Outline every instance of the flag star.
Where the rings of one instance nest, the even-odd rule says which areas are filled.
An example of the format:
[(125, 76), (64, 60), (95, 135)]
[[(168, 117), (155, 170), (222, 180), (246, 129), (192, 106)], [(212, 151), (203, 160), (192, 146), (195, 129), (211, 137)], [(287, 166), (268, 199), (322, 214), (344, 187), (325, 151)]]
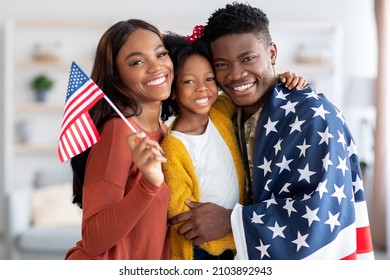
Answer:
[(345, 124), (345, 120), (341, 112), (336, 109), (337, 115), (336, 113), (336, 117), (337, 117), (341, 120), (343, 124)]
[(329, 129), (329, 127), (327, 127), (323, 133), (319, 132), (318, 133), (321, 137), (319, 144), (319, 145), (323, 143), (324, 141), (327, 145), (330, 138), (334, 138), (332, 134), (330, 134)]
[(330, 196), (335, 197), (338, 199), (339, 205), (341, 204), (341, 200), (344, 198), (346, 198), (346, 196), (344, 192), (344, 185), (343, 185), (340, 187), (339, 187), (335, 184), (334, 183), (335, 191), (332, 195)]
[(283, 156), (282, 162), (274, 164), (279, 167), (280, 167), (280, 168), (279, 174), (285, 169), (289, 171), (291, 171), (289, 167), (289, 165), (293, 160), (294, 159), (287, 160), (285, 156)]
[(278, 142), (274, 145), (275, 153), (276, 156), (278, 152), (281, 151), (281, 144), (283, 140), (284, 139), (279, 138)]
[(306, 208), (306, 214), (301, 217), (304, 218), (308, 220), (308, 226), (310, 227), (313, 221), (320, 221), (319, 217), (317, 216), (318, 210), (319, 212), (319, 207), (313, 210), (311, 210), (307, 205)]
[(253, 211), (253, 215), (251, 221), (253, 223), (262, 224), (264, 223), (261, 218), (266, 215), (264, 214), (259, 214), (259, 215), (255, 213), (257, 212)]
[(306, 237), (307, 238), (309, 234), (306, 234), (302, 236), (300, 232), (298, 230), (297, 239), (296, 239), (291, 242), (297, 244), (297, 252), (299, 251), (302, 246), (306, 247), (310, 247), (309, 246), (306, 241)]
[(333, 215), (329, 210), (328, 213), (328, 220), (324, 222), (326, 223), (324, 224), (328, 224), (330, 225), (330, 229), (332, 233), (334, 228), (336, 226), (340, 226), (340, 221), (339, 223), (338, 218), (340, 213), (338, 213), (335, 215)]
[(273, 233), (272, 239), (273, 239), (278, 236), (283, 237), (281, 238), (285, 238), (285, 236), (283, 232), (284, 230), (287, 226), (279, 227), (281, 226), (279, 226), (277, 221), (275, 221), (275, 226), (273, 227), (268, 227)]
[(299, 181), (303, 180), (304, 178), (309, 184), (310, 182), (310, 176), (311, 176), (317, 172), (310, 171), (309, 168), (309, 164), (307, 163), (304, 169), (297, 169), (300, 174), (300, 176), (298, 180)]
[(318, 96), (315, 91), (310, 91), (312, 92), (307, 93), (303, 93), (308, 96), (305, 98), (314, 98), (318, 100), (319, 99)]
[(264, 201), (267, 205), (266, 204), (266, 209), (270, 207), (269, 206), (273, 204), (277, 205), (277, 203), (275, 199), (275, 196), (272, 194), (271, 198), (267, 200), (264, 200)]
[(328, 193), (328, 191), (326, 187), (328, 179), (327, 178), (324, 182), (320, 182), (316, 190), (317, 191), (319, 192), (320, 198), (321, 199), (324, 193)]
[(360, 190), (364, 191), (363, 188), (363, 182), (357, 174), (356, 179), (357, 180), (353, 181), (354, 193), (356, 193)]
[(356, 146), (352, 139), (351, 138), (350, 145), (348, 147), (348, 151), (349, 157), (350, 157), (355, 154), (358, 155)]
[(290, 112), (294, 113), (296, 112), (295, 107), (299, 102), (294, 102), (294, 103), (290, 101), (289, 101), (284, 105), (279, 107), (285, 110), (285, 116), (287, 116)]
[(305, 157), (306, 150), (310, 147), (311, 147), (311, 145), (307, 145), (306, 142), (306, 138), (305, 138), (303, 143), (304, 144), (295, 146), (299, 149), (300, 149), (300, 153), (299, 157), (301, 157), (303, 155)]
[(340, 138), (336, 141), (342, 144), (343, 148), (344, 150), (345, 148), (345, 147), (347, 144), (344, 137), (344, 134), (339, 131), (338, 130), (339, 137)]
[(265, 157), (264, 158), (264, 162), (263, 164), (258, 166), (258, 168), (260, 168), (264, 170), (264, 176), (269, 172), (271, 172), (271, 168), (270, 168), (272, 161), (273, 160), (267, 161)]
[(345, 171), (349, 170), (347, 166), (346, 159), (347, 161), (347, 158), (343, 159), (340, 158), (340, 156), (338, 156), (339, 161), (339, 165), (335, 168), (340, 169), (341, 169), (341, 170), (343, 174), (344, 177), (345, 175)]
[(268, 179), (265, 185), (264, 190), (270, 191), (269, 189), (269, 185), (268, 187), (269, 183), (273, 180), (272, 179)]
[(301, 125), (306, 121), (299, 121), (298, 117), (296, 117), (295, 122), (293, 124), (289, 125), (291, 128), (290, 134), (296, 130), (300, 132), (301, 132)]
[(280, 190), (279, 194), (283, 193), (284, 192), (288, 193), (291, 191), (288, 189), (291, 184), (292, 183), (285, 183), (281, 190)]
[(277, 132), (277, 131), (275, 127), (276, 125), (279, 121), (274, 121), (273, 123), (269, 117), (268, 120), (268, 121), (266, 125), (264, 125), (264, 127), (266, 130), (266, 135), (267, 135), (272, 131)]
[(329, 153), (322, 159), (323, 164), (323, 168), (325, 171), (329, 171), (328, 170), (329, 165), (333, 165), (332, 161), (330, 159), (330, 153)]
[(304, 194), (303, 198), (300, 200), (303, 201), (307, 200), (311, 198), (311, 196), (307, 194)]
[(267, 251), (270, 246), (271, 245), (267, 245), (263, 244), (261, 239), (259, 239), (260, 242), (260, 246), (256, 246), (255, 248), (261, 252), (261, 258), (263, 258), (265, 256), (270, 257), (270, 256)]
[(319, 116), (323, 119), (325, 120), (325, 116), (326, 114), (330, 114), (330, 112), (324, 109), (323, 105), (321, 105), (321, 106), (317, 108), (313, 107), (311, 109), (315, 111), (315, 112), (313, 116), (313, 118), (317, 116)]
[(280, 90), (276, 90), (277, 96), (274, 98), (280, 98), (278, 99), (286, 100), (286, 97), (291, 93), (288, 93), (284, 94), (282, 90), (278, 91)]
[(292, 198), (286, 200), (286, 204), (282, 207), (287, 210), (288, 214), (289, 218), (290, 217), (292, 212), (297, 212), (297, 211), (293, 206), (294, 200), (290, 199)]

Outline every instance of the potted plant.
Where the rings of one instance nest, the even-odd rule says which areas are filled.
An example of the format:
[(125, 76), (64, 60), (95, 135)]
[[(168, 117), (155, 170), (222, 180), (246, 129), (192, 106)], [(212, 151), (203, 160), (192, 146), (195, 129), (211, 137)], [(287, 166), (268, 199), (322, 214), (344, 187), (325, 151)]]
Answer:
[(40, 74), (32, 80), (31, 85), (34, 90), (36, 94), (36, 100), (39, 102), (44, 102), (46, 99), (47, 92), (54, 86), (54, 81), (46, 75), (44, 74)]

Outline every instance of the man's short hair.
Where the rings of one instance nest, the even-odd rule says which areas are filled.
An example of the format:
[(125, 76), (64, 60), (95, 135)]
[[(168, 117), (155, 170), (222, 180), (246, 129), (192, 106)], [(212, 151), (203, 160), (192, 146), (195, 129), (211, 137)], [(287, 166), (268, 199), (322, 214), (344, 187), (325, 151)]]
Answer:
[(269, 31), (269, 21), (265, 13), (261, 10), (248, 4), (233, 2), (232, 4), (228, 4), (223, 8), (216, 10), (209, 18), (206, 26), (205, 26), (203, 38), (206, 42), (210, 43), (219, 38), (226, 35), (248, 33), (253, 33), (261, 35), (266, 41), (266, 43), (271, 43), (272, 41)]

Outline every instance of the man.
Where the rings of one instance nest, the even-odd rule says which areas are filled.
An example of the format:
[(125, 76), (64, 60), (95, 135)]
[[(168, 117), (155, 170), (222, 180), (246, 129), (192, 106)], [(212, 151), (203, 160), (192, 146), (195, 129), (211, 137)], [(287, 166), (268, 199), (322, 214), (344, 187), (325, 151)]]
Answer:
[(232, 231), (235, 239), (238, 259), (374, 259), (366, 203), (358, 157), (352, 137), (340, 112), (321, 94), (317, 94), (314, 88), (309, 85), (300, 91), (290, 90), (277, 83), (275, 68), (277, 49), (269, 34), (267, 17), (261, 10), (246, 4), (233, 3), (214, 12), (209, 19), (204, 31), (204, 39), (210, 44), (217, 81), (222, 90), (227, 93), (238, 107), (236, 122), (239, 140), (248, 171), (248, 185), (253, 191), (253, 201), (245, 206), (237, 204), (233, 209), (226, 209), (211, 203), (198, 203), (188, 202), (191, 210), (172, 219), (171, 224), (183, 222), (178, 231), (196, 245), (221, 237)]

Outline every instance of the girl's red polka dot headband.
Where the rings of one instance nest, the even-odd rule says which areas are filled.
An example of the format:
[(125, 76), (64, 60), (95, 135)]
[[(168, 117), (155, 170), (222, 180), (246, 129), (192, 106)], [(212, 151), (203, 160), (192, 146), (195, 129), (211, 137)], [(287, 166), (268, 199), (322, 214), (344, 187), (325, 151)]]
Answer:
[(193, 30), (193, 31), (192, 35), (186, 36), (186, 39), (190, 42), (192, 43), (196, 41), (203, 36), (204, 26), (202, 25), (196, 25)]

